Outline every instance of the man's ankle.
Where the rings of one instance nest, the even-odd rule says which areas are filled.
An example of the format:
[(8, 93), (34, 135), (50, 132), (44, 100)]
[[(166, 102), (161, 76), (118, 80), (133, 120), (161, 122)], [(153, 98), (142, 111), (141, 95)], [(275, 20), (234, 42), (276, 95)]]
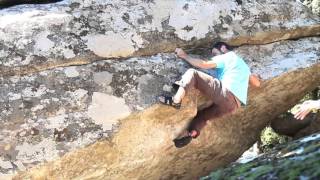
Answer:
[(191, 130), (189, 133), (189, 137), (190, 135), (193, 139), (194, 138), (198, 137), (199, 133), (199, 131), (195, 130)]

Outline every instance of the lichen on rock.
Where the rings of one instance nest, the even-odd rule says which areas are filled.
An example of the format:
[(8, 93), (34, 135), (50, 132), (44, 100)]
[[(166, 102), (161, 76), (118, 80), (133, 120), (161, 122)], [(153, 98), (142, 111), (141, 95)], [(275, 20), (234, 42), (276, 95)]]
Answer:
[(320, 173), (319, 169), (320, 163), (319, 155), (320, 153), (319, 148), (320, 134), (314, 134), (286, 144), (279, 145), (270, 152), (262, 155), (256, 159), (247, 163), (243, 164), (232, 164), (225, 168), (216, 171), (205, 177), (201, 178), (203, 180), (207, 180), (212, 179), (216, 180), (223, 179), (317, 179), (320, 177)]

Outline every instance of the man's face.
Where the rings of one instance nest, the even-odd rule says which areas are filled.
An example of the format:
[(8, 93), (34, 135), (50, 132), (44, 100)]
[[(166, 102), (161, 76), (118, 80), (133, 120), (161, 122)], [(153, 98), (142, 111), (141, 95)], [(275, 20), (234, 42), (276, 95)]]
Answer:
[(214, 56), (222, 54), (220, 50), (216, 48), (213, 48), (212, 51), (212, 55)]

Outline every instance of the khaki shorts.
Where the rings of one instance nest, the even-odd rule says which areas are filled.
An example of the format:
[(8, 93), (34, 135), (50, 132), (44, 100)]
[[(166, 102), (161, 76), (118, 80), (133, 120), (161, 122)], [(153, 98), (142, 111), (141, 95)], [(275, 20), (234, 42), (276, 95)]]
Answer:
[(233, 112), (240, 107), (240, 103), (238, 99), (234, 96), (232, 92), (225, 88), (221, 82), (221, 81), (214, 77), (200, 71), (193, 69), (189, 69), (182, 77), (182, 79), (178, 82), (181, 87), (185, 88), (186, 92), (192, 88), (196, 88), (202, 93), (209, 98), (212, 104), (208, 107), (198, 112), (197, 115), (191, 123), (190, 129), (195, 129), (199, 131), (205, 125), (207, 120), (211, 120)]

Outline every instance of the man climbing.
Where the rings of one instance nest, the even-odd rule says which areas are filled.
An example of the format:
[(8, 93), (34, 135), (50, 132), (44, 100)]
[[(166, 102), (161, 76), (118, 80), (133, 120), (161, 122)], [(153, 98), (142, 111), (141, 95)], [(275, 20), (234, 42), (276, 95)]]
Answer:
[(164, 104), (172, 106), (179, 109), (181, 105), (181, 102), (187, 91), (194, 87), (210, 99), (210, 106), (198, 112), (196, 116), (190, 124), (187, 130), (174, 140), (175, 146), (178, 147), (182, 147), (186, 145), (194, 138), (198, 137), (202, 128), (203, 128), (208, 120), (211, 120), (233, 112), (242, 105), (246, 105), (247, 101), (248, 82), (249, 82), (256, 86), (260, 85), (259, 79), (255, 76), (251, 75), (250, 70), (246, 63), (241, 58), (235, 54), (227, 44), (223, 42), (219, 42), (213, 45), (212, 54), (215, 56), (210, 60), (206, 61), (201, 59), (191, 57), (178, 47), (176, 51), (177, 56), (183, 59), (195, 67), (205, 69), (210, 69), (214, 68), (218, 71), (216, 78), (200, 71), (193, 69), (188, 69), (179, 82), (180, 87), (173, 97), (165, 96), (160, 96), (159, 101)]

